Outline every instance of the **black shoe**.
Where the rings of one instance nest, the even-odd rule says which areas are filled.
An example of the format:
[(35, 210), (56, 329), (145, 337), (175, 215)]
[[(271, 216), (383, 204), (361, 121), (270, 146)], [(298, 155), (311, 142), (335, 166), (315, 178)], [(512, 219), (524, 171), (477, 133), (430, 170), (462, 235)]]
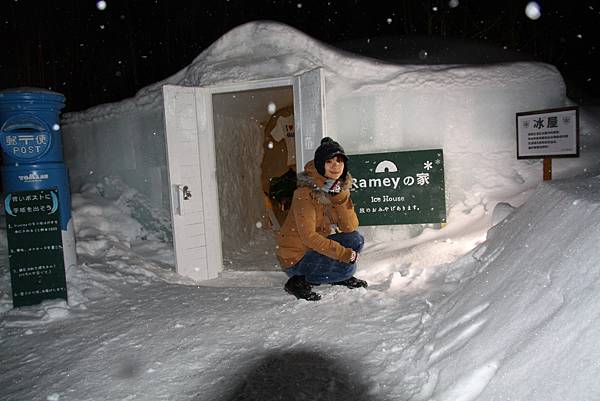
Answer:
[(347, 287), (351, 289), (358, 288), (366, 288), (368, 287), (368, 283), (364, 280), (358, 279), (353, 276), (348, 279), (342, 281), (330, 283), (333, 285), (342, 285)]
[(313, 292), (311, 285), (304, 280), (304, 276), (292, 276), (287, 282), (284, 287), (285, 291), (293, 295), (299, 299), (304, 299), (310, 301), (317, 301), (321, 299), (321, 296), (317, 293)]

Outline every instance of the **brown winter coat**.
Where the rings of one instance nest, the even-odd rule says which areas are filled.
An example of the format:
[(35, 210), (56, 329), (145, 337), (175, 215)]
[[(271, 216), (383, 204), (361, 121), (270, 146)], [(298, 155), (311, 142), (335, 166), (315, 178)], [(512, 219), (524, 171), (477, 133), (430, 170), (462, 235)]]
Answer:
[(331, 195), (321, 189), (326, 179), (317, 172), (312, 160), (306, 164), (304, 172), (298, 174), (297, 188), (294, 193), (291, 207), (287, 217), (279, 233), (277, 255), (282, 267), (287, 269), (296, 264), (304, 255), (307, 251), (312, 250), (342, 262), (349, 263), (352, 255), (352, 249), (344, 247), (337, 242), (326, 238), (332, 231), (332, 223), (342, 232), (351, 232), (357, 230), (359, 223), (350, 196), (351, 178), (349, 173), (342, 186), (342, 190), (339, 194)]

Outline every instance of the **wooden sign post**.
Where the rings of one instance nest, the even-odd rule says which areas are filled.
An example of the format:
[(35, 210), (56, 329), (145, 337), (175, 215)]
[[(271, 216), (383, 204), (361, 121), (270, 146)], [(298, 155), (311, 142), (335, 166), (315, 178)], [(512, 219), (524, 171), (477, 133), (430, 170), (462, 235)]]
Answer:
[(544, 157), (543, 162), (543, 180), (546, 181), (552, 180), (552, 158), (550, 157)]

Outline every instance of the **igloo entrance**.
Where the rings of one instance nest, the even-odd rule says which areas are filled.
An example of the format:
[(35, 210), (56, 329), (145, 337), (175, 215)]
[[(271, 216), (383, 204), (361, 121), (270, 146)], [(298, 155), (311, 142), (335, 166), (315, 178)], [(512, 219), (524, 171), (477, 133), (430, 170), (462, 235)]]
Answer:
[(212, 98), (216, 164), (223, 259), (224, 269), (237, 270), (279, 270), (275, 254), (275, 234), (286, 215), (287, 203), (284, 199), (285, 195), (272, 186), (294, 176), (296, 171), (293, 102), (293, 90), (291, 86), (286, 86), (236, 92), (214, 94)]

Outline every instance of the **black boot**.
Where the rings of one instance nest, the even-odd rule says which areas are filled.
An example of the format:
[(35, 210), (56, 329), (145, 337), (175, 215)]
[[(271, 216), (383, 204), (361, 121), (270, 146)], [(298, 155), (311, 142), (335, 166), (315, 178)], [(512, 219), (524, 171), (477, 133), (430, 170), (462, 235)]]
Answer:
[(342, 281), (330, 283), (333, 285), (342, 285), (347, 287), (351, 289), (358, 288), (362, 288), (360, 287), (366, 288), (368, 287), (368, 283), (364, 280), (358, 279), (353, 276), (348, 279)]
[(304, 299), (310, 301), (317, 301), (321, 299), (320, 295), (312, 291), (312, 287), (309, 283), (305, 281), (304, 276), (292, 276), (287, 282), (284, 287), (285, 291), (295, 296), (299, 299)]

